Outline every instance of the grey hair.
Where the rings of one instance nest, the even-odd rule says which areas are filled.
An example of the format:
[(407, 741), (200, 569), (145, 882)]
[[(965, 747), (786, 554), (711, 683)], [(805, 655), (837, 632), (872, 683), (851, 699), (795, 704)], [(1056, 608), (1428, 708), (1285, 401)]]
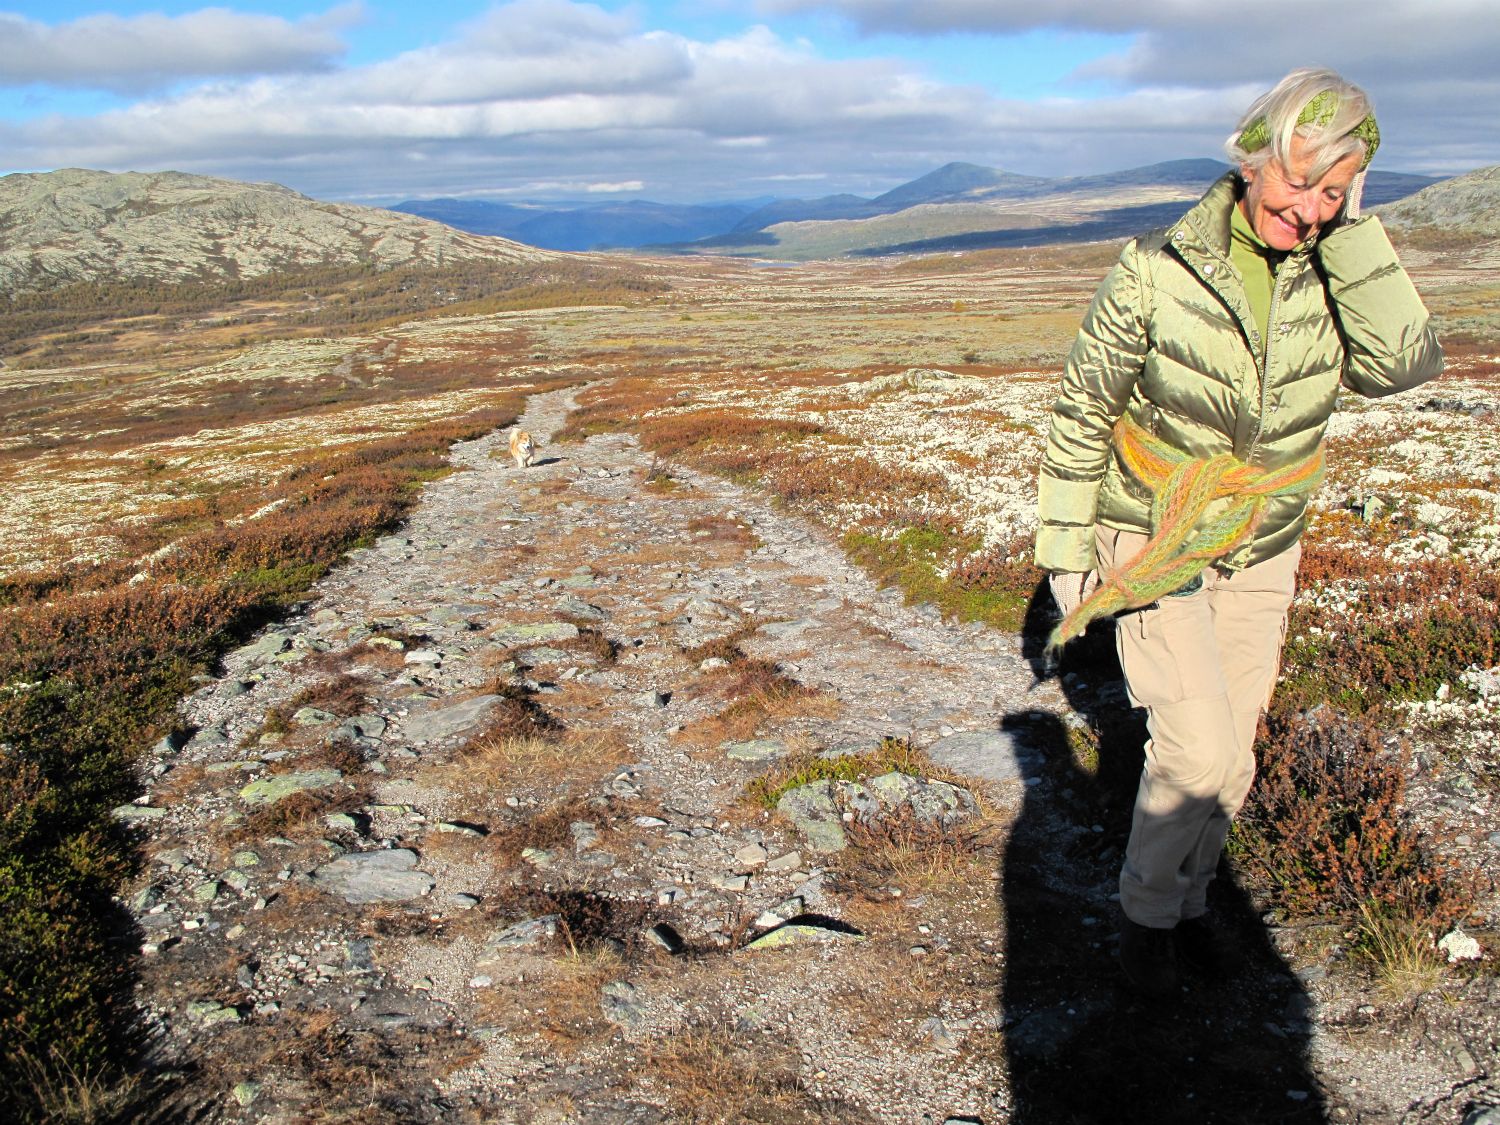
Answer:
[[(1309, 146), (1312, 155), (1311, 178), (1317, 180), (1335, 164), (1352, 154), (1366, 155), (1366, 142), (1349, 133), (1374, 111), (1366, 92), (1330, 69), (1304, 68), (1293, 71), (1252, 104), (1225, 143), (1225, 153), (1237, 167), (1263, 168), (1273, 157), (1284, 167), (1288, 166), (1292, 137), (1300, 135)], [(1322, 93), (1332, 93), (1338, 103), (1331, 119), (1320, 125), (1312, 121), (1298, 126), (1297, 118), (1307, 104)], [(1241, 147), (1241, 137), (1262, 116), (1267, 126), (1270, 142), (1252, 152)]]

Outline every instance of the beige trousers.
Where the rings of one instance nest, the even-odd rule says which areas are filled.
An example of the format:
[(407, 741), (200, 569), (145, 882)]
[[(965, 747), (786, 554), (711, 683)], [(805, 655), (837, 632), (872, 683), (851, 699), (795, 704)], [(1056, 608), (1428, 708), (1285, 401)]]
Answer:
[[(1164, 597), (1152, 606), (1122, 614), (1117, 620), (1117, 646), (1131, 702), (1148, 710), (1149, 737), (1120, 884), (1123, 913), (1140, 925), (1164, 928), (1206, 912), (1206, 894), (1232, 819), (1246, 797), (1254, 775), (1253, 743), (1259, 719), (1274, 687), (1301, 548), (1299, 544), (1270, 559), (1235, 573), (1206, 569), (1197, 588)], [(1145, 535), (1100, 527), (1095, 540), (1101, 573), (1129, 562), (1146, 542)]]

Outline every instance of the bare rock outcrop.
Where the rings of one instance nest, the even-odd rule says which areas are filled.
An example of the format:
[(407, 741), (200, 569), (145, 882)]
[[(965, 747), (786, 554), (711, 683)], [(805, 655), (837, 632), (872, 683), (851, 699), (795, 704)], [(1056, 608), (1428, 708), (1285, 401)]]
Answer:
[(1397, 202), (1379, 208), (1378, 214), (1386, 225), (1405, 229), (1431, 227), (1464, 232), (1479, 236), (1500, 236), (1500, 165), (1492, 165), (1433, 185)]

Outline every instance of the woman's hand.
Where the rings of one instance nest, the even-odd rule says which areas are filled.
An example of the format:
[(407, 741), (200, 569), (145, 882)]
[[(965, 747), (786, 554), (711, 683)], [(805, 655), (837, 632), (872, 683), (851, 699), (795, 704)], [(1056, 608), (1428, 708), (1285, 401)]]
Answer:
[(1069, 572), (1059, 572), (1049, 575), (1049, 585), (1055, 601), (1065, 618), (1072, 613), (1099, 585), (1098, 572), (1090, 571), (1085, 573)]

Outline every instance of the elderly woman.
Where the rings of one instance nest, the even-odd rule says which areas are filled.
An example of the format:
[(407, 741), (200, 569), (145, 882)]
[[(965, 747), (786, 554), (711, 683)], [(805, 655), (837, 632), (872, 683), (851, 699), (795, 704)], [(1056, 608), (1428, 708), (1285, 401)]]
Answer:
[(1253, 780), (1253, 739), (1276, 676), (1310, 493), (1322, 475), (1322, 437), (1341, 385), (1369, 398), (1413, 387), (1439, 374), (1443, 356), (1423, 306), (1377, 218), (1359, 216), (1359, 190), (1380, 136), (1365, 92), (1328, 70), (1298, 70), (1253, 104), (1225, 146), (1235, 166), (1178, 223), (1130, 242), (1096, 294), (1068, 358), (1041, 469), (1036, 563), (1050, 573), (1053, 595), (1065, 616), (1054, 643), (1076, 636), (1092, 618), (1118, 612), (1116, 639), (1129, 697), (1148, 712), (1149, 737), (1120, 884), (1122, 968), (1136, 988), (1159, 997), (1178, 991), (1178, 962), (1206, 967), (1215, 961), (1205, 895), (1230, 824)]

